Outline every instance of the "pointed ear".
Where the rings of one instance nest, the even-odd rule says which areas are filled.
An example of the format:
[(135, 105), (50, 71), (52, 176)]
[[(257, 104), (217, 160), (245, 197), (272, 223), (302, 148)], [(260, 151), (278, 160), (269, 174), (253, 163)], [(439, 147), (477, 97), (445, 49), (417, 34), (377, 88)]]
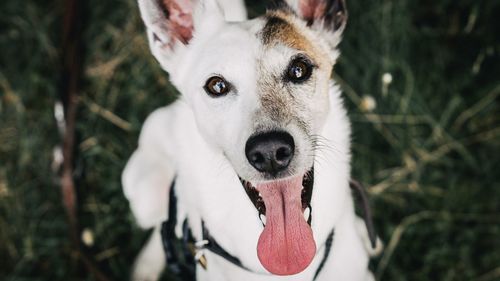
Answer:
[(182, 50), (189, 44), (195, 32), (203, 32), (203, 30), (218, 25), (224, 21), (223, 13), (216, 0), (138, 0), (141, 16), (146, 26), (149, 44), (152, 53), (162, 66), (162, 68), (171, 74), (183, 54)]
[(138, 0), (141, 16), (147, 29), (148, 39), (152, 53), (160, 63), (164, 69), (168, 71), (169, 66), (171, 66), (175, 58), (175, 54), (179, 49), (188, 44), (192, 37), (194, 32), (193, 15), (194, 5), (191, 0)]
[(335, 46), (339, 43), (341, 35), (346, 25), (348, 15), (345, 0), (286, 0), (290, 8), (312, 28), (324, 33), (329, 33), (329, 42)]

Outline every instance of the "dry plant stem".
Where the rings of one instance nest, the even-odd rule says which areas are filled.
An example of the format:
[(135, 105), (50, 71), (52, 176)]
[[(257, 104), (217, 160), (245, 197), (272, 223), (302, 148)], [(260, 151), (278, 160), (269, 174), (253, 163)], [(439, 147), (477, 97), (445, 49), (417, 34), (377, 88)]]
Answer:
[[(465, 145), (468, 145), (486, 140), (498, 138), (500, 128), (496, 128), (481, 133), (465, 139), (461, 142), (453, 139), (446, 142), (433, 151), (426, 151), (422, 149), (416, 152), (418, 159), (419, 166), (423, 166), (438, 160), (444, 155), (454, 150), (460, 151), (465, 150)], [(386, 116), (369, 113), (362, 114), (366, 120), (374, 125), (375, 128), (386, 140), (390, 144), (394, 147), (400, 142), (397, 139), (392, 133), (384, 124), (397, 123), (401, 122), (402, 117), (396, 116)], [(370, 187), (367, 191), (373, 195), (381, 194), (389, 188), (409, 175), (414, 171), (416, 167), (403, 166), (399, 168), (388, 178)], [(461, 114), (455, 121), (454, 127), (459, 128), (465, 121), (469, 119), (494, 100), (500, 93), (500, 86), (497, 86), (482, 99), (473, 106)], [(359, 107), (361, 102), (360, 95), (345, 81), (336, 74), (335, 78), (345, 91), (349, 98)], [(417, 120), (414, 116), (409, 116), (413, 119), (410, 123), (426, 123), (433, 124), (424, 116), (418, 116)]]
[[(488, 131), (477, 134), (459, 141), (450, 141), (429, 152), (424, 150), (419, 151), (417, 161), (419, 166), (424, 166), (430, 163), (437, 161), (445, 155), (457, 148), (457, 146), (468, 145), (476, 143), (484, 142), (491, 139), (496, 139), (500, 138), (500, 126), (499, 128), (495, 128)], [(390, 177), (372, 186), (368, 190), (368, 192), (373, 195), (378, 195), (383, 193), (390, 187), (402, 180), (414, 171), (415, 167), (404, 166), (397, 169), (392, 173)]]
[(87, 98), (83, 97), (81, 99), (85, 105), (89, 108), (90, 111), (98, 115), (109, 122), (123, 130), (129, 132), (132, 130), (132, 125), (127, 121), (118, 116), (114, 113), (111, 111), (103, 107)]
[(497, 98), (500, 94), (500, 85), (498, 85), (475, 104), (460, 114), (455, 121), (453, 125), (453, 129), (455, 130), (459, 130), (466, 121), (470, 119), (475, 115), (478, 113), (497, 99)]
[(500, 279), (500, 267), (498, 267), (488, 272), (487, 273), (476, 278), (476, 281), (489, 281), (496, 280)]
[(81, 16), (79, 0), (65, 1), (64, 8), (64, 22), (62, 56), (62, 81), (61, 98), (65, 107), (65, 128), (63, 136), (63, 160), (61, 180), (61, 189), (63, 198), (63, 202), (70, 225), (70, 233), (72, 241), (76, 246), (78, 243), (78, 231), (76, 197), (75, 185), (73, 178), (73, 154), (75, 138), (75, 124), (78, 101), (79, 82), (81, 73), (81, 53), (79, 33), (80, 16)]
[(77, 259), (82, 262), (89, 273), (93, 275), (96, 280), (103, 281), (109, 280), (94, 264), (94, 262), (81, 251), (80, 244), (78, 237), (79, 230), (77, 214), (77, 203), (75, 182), (73, 176), (73, 169), (75, 138), (75, 128), (78, 105), (78, 98), (82, 66), (81, 62), (82, 58), (81, 39), (82, 3), (78, 0), (69, 0), (64, 2), (64, 22), (62, 54), (62, 77), (61, 98), (65, 107), (65, 127), (63, 135), (63, 159), (61, 179), (61, 188), (63, 205), (67, 214), (70, 230), (70, 235)]
[[(453, 214), (449, 212), (423, 211), (418, 213), (408, 216), (396, 227), (386, 248), (382, 256), (376, 272), (376, 280), (383, 280), (382, 278), (391, 258), (395, 251), (405, 231), (411, 226), (425, 220), (445, 221), (454, 222), (468, 222), (483, 223), (496, 224), (500, 223), (500, 214), (496, 213), (488, 214), (481, 214), (461, 213)], [(495, 275), (495, 272), (491, 273)]]

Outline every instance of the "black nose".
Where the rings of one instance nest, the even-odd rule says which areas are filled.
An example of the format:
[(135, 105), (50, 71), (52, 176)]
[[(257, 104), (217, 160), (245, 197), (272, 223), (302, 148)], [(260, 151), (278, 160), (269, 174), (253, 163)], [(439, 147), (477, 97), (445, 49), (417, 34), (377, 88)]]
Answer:
[(250, 137), (247, 142), (245, 150), (246, 156), (250, 164), (256, 169), (261, 172), (265, 172), (274, 175), (288, 167), (294, 155), (294, 141), (292, 136), (285, 132), (267, 132)]

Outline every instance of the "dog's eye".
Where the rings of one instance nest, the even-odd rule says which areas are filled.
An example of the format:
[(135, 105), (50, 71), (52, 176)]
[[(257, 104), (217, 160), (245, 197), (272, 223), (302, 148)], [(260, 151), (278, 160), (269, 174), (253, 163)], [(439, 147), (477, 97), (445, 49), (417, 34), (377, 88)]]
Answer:
[(311, 76), (312, 72), (312, 66), (306, 59), (302, 58), (298, 58), (294, 60), (293, 60), (289, 66), (286, 75), (288, 80), (289, 80), (294, 83), (301, 83), (307, 80)]
[(223, 78), (219, 76), (213, 76), (208, 79), (205, 84), (204, 88), (207, 93), (212, 96), (217, 97), (222, 96), (228, 93), (230, 89), (230, 84)]

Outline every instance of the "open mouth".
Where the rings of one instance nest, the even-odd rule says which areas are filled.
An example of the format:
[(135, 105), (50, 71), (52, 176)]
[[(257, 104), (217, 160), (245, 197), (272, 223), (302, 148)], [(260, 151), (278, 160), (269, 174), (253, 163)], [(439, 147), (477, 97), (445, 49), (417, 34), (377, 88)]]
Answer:
[(277, 275), (292, 275), (303, 271), (312, 261), (316, 253), (316, 245), (312, 235), (311, 222), (312, 210), (310, 205), (314, 179), (313, 167), (303, 175), (261, 183), (253, 184), (248, 181), (240, 179), (245, 190), (258, 212), (264, 228), (259, 238), (257, 249), (257, 255), (262, 265), (270, 272)]
[[(302, 181), (301, 200), (302, 212), (304, 213), (304, 217), (309, 225), (311, 225), (312, 215), (312, 209), (310, 203), (311, 201), (314, 182), (314, 166), (303, 175)], [(266, 207), (264, 203), (263, 199), (260, 193), (252, 183), (241, 178), (239, 178), (248, 196), (253, 204), (257, 210), (260, 218), (265, 227), (266, 219), (265, 217), (266, 213)]]

